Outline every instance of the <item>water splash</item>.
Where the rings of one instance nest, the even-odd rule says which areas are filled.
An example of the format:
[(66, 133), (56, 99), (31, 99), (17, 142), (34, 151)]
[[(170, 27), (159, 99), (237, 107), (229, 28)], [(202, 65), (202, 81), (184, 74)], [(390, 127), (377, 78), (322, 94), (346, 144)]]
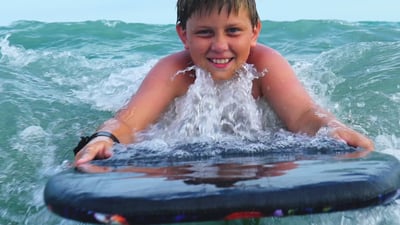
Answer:
[[(196, 80), (185, 95), (176, 99), (172, 105), (157, 124), (151, 127), (148, 131), (141, 135), (141, 137), (147, 139), (161, 138), (167, 140), (190, 140), (196, 137), (214, 140), (226, 137), (231, 135), (244, 138), (254, 137), (256, 133), (265, 130), (267, 121), (273, 114), (266, 104), (260, 103), (261, 100), (254, 99), (252, 95), (252, 81), (263, 75), (256, 71), (252, 65), (246, 64), (239, 70), (234, 78), (230, 80), (221, 82), (215, 82), (209, 73), (197, 67), (189, 68), (195, 70)], [(275, 124), (269, 128), (277, 128)]]

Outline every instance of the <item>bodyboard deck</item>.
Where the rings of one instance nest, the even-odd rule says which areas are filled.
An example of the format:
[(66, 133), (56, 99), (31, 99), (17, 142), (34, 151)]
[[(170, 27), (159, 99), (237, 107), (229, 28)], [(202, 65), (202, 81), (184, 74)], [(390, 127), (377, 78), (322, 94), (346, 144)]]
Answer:
[[(302, 146), (287, 146), (287, 150), (241, 152), (225, 150), (213, 155), (192, 155), (188, 157), (158, 157), (137, 153), (143, 149), (116, 151), (111, 159), (94, 161), (77, 169), (70, 169), (54, 176), (47, 183), (44, 194), (45, 201), (51, 211), (63, 217), (84, 222), (99, 223), (136, 224), (150, 224), (223, 220), (277, 216), (283, 216), (330, 212), (353, 209), (389, 203), (398, 197), (400, 185), (400, 163), (395, 157), (377, 152), (366, 152), (335, 143), (322, 147)], [(192, 149), (201, 152), (206, 148), (219, 148), (205, 143), (183, 144), (179, 148)]]

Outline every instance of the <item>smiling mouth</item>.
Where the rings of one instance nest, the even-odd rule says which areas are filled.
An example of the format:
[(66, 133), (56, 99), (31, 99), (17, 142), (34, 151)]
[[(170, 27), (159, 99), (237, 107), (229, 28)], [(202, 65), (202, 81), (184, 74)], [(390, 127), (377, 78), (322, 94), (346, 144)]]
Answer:
[(210, 59), (208, 60), (215, 64), (226, 64), (233, 60), (233, 58), (227, 58), (223, 59)]

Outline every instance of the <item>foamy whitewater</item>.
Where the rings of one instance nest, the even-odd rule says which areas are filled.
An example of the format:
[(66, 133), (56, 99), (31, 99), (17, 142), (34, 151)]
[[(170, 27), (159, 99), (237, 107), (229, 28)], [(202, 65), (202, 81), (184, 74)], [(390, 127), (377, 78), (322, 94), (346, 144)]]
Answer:
[[(89, 135), (103, 122), (112, 116), (119, 108), (123, 107), (135, 92), (148, 71), (160, 58), (183, 48), (176, 34), (174, 25), (155, 25), (128, 23), (117, 21), (92, 21), (69, 23), (46, 23), (31, 21), (20, 21), (0, 28), (0, 131), (0, 224), (82, 224), (58, 217), (48, 211), (43, 202), (43, 188), (49, 177), (68, 168), (69, 164), (73, 159), (72, 149), (83, 135)], [(400, 158), (400, 23), (380, 22), (309, 21), (281, 22), (263, 21), (263, 29), (259, 41), (276, 49), (288, 59), (303, 84), (318, 104), (335, 114), (342, 122), (367, 135), (375, 141), (376, 151), (387, 153)], [(176, 99), (173, 105), (164, 113), (159, 121), (140, 135), (140, 145), (153, 149), (152, 154), (186, 157), (199, 152), (173, 152), (173, 145), (188, 142), (219, 142), (221, 147), (230, 148), (240, 146), (240, 140), (250, 140), (254, 145), (239, 147), (243, 151), (258, 151), (257, 142), (275, 141), (271, 148), (310, 139), (287, 132), (263, 99), (253, 99), (250, 90), (252, 79), (269, 73), (256, 73), (251, 65), (245, 65), (231, 81), (215, 83), (205, 71), (196, 70), (196, 81), (190, 88), (187, 95)], [(264, 218), (258, 224), (333, 224), (362, 225), (400, 224), (400, 206), (398, 201), (390, 205), (343, 212), (281, 218)], [(227, 222), (208, 222), (204, 224), (244, 224), (243, 220)], [(202, 156), (211, 156), (220, 153), (211, 149)]]

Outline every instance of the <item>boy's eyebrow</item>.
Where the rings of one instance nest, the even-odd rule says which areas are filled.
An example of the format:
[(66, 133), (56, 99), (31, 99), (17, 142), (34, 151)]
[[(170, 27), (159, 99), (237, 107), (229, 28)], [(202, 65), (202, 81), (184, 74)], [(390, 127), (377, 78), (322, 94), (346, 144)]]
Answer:
[[(200, 25), (198, 26), (194, 27), (196, 28), (192, 28), (192, 31), (201, 30), (209, 29), (213, 29), (213, 26), (207, 25)], [(226, 28), (239, 27), (239, 24), (227, 24), (223, 27)]]
[[(242, 26), (243, 24), (243, 22), (241, 21), (237, 21), (239, 22), (232, 22), (225, 24), (224, 28), (225, 27), (235, 27)], [(204, 25), (200, 24), (196, 26), (196, 29), (203, 28), (211, 28), (214, 26), (212, 25)]]

